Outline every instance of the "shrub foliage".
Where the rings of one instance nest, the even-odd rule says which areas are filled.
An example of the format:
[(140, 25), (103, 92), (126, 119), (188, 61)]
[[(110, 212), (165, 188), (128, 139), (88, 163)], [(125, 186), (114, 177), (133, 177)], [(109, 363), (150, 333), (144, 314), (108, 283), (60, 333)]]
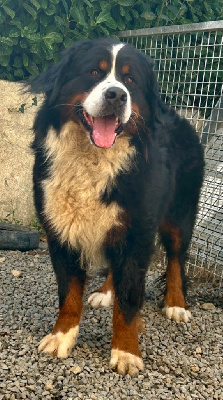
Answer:
[(5, 0), (0, 0), (0, 79), (15, 80), (21, 80), (31, 75), (35, 75), (47, 68), (49, 64), (58, 59), (58, 54), (61, 49), (69, 45), (75, 40), (90, 39), (101, 36), (115, 35), (116, 31), (131, 29), (196, 22), (221, 19), (223, 6), (221, 1), (216, 0), (101, 0)]

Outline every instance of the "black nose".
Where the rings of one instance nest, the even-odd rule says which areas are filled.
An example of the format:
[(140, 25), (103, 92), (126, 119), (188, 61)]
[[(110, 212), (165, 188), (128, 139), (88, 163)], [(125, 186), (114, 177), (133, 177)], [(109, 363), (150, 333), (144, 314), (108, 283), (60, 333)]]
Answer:
[(107, 90), (105, 93), (105, 97), (108, 102), (113, 105), (120, 106), (124, 105), (127, 101), (127, 94), (122, 88), (116, 87), (112, 87), (108, 89)]

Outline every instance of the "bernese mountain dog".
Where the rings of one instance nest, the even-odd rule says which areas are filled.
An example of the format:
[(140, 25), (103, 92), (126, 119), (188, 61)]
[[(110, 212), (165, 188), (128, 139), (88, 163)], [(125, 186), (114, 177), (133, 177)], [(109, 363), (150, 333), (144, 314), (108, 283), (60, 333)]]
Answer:
[(110, 367), (121, 374), (137, 375), (143, 366), (138, 340), (140, 321), (139, 313), (143, 303), (146, 273), (154, 247), (154, 239), (158, 231), (167, 254), (166, 287), (164, 310), (166, 317), (178, 322), (187, 322), (191, 315), (185, 303), (185, 287), (184, 266), (195, 220), (204, 167), (203, 154), (199, 139), (192, 126), (172, 109), (161, 101), (152, 60), (131, 46), (112, 39), (105, 38), (91, 41), (76, 42), (64, 51), (60, 61), (38, 76), (29, 80), (29, 90), (35, 93), (46, 93), (45, 100), (39, 110), (34, 123), (35, 138), (32, 147), (35, 153), (34, 176), (35, 206), (47, 235), (49, 250), (58, 285), (59, 301), (59, 315), (52, 332), (40, 342), (39, 350), (59, 357), (68, 357), (77, 339), (83, 303), (82, 299), (87, 276), (106, 267), (108, 272), (104, 284), (88, 298), (88, 302), (94, 307), (113, 305), (113, 332)]

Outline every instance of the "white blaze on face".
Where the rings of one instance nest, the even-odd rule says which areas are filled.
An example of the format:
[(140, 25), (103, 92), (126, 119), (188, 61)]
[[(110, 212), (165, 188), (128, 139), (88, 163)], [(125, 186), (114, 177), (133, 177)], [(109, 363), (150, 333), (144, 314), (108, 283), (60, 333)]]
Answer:
[[(125, 45), (123, 44), (113, 45), (111, 49), (111, 69), (105, 79), (96, 86), (92, 90), (83, 104), (84, 110), (84, 116), (87, 122), (92, 128), (92, 137), (95, 145), (104, 148), (109, 148), (113, 146), (119, 126), (126, 123), (129, 119), (131, 114), (131, 102), (130, 95), (124, 84), (116, 79), (116, 62), (119, 51)], [(126, 94), (126, 100), (118, 109), (118, 104), (112, 103), (106, 99), (106, 93), (111, 87), (113, 91), (121, 88), (123, 94)]]
[(105, 100), (104, 96), (106, 91), (110, 88), (114, 87), (121, 88), (127, 94), (127, 99), (125, 107), (121, 116), (120, 117), (121, 123), (125, 123), (129, 120), (131, 113), (131, 102), (130, 95), (124, 84), (116, 79), (116, 62), (118, 54), (120, 50), (125, 44), (118, 44), (113, 46), (111, 49), (111, 58), (112, 56), (111, 70), (105, 79), (96, 86), (90, 93), (85, 101), (84, 100), (83, 106), (86, 111), (90, 116), (95, 117), (101, 117), (103, 112), (103, 108)]

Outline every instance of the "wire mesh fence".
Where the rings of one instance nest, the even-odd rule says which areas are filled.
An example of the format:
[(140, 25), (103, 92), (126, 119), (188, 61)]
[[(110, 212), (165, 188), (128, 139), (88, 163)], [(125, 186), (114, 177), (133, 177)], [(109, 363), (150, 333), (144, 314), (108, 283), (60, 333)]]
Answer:
[(179, 112), (179, 114), (187, 118), (196, 129), (205, 150), (205, 158), (206, 162), (205, 177), (200, 199), (199, 210), (190, 249), (187, 265), (187, 272), (194, 276), (198, 274), (218, 281), (220, 288), (223, 278), (223, 92), (222, 88), (223, 76), (223, 21), (212, 21), (205, 23), (127, 31), (119, 33), (120, 39), (131, 44), (154, 59), (162, 98)]

